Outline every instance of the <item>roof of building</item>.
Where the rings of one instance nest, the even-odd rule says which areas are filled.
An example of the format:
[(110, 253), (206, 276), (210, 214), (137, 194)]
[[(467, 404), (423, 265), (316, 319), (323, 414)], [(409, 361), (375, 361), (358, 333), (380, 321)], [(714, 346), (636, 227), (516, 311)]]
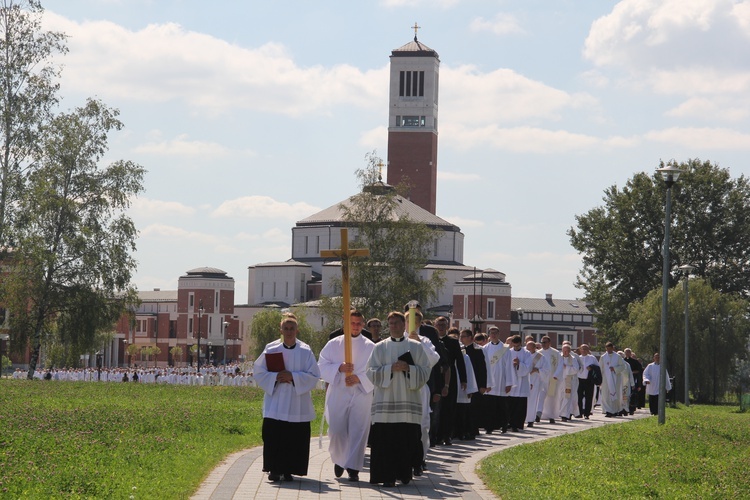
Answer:
[[(396, 204), (393, 213), (393, 217), (397, 219), (406, 216), (412, 221), (425, 224), (433, 228), (456, 232), (460, 232), (460, 228), (449, 222), (433, 214), (400, 195), (395, 195)], [(349, 206), (358, 195), (354, 195), (325, 209), (297, 222), (297, 227), (320, 225), (343, 225), (344, 220), (342, 207)]]
[(289, 259), (289, 260), (281, 262), (269, 262), (256, 264), (248, 267), (248, 268), (263, 267), (311, 267), (310, 265), (293, 259)]
[(585, 301), (574, 299), (557, 299), (549, 295), (545, 298), (529, 298), (511, 297), (511, 311), (515, 311), (520, 308), (525, 312), (557, 313), (576, 314), (597, 314), (593, 307)]
[(433, 56), (438, 59), (440, 59), (438, 53), (424, 44), (418, 41), (415, 35), (414, 40), (392, 51), (392, 56), (400, 57), (411, 56)]
[(182, 278), (195, 277), (205, 277), (217, 279), (234, 279), (227, 276), (227, 272), (217, 268), (211, 267), (200, 267), (187, 271), (185, 276), (180, 277)]

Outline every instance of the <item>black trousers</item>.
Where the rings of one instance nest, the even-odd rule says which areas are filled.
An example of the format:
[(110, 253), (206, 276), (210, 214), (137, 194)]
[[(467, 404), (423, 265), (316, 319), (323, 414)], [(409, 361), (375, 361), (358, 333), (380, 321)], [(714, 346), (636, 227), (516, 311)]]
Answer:
[(528, 397), (514, 397), (510, 396), (507, 397), (508, 415), (509, 426), (515, 429), (522, 429), (524, 428)]
[(653, 415), (658, 415), (659, 394), (655, 395), (650, 395), (648, 396), (649, 400), (649, 406), (650, 414)]
[(485, 394), (482, 399), (484, 408), (483, 412), (484, 422), (484, 428), (488, 431), (492, 431), (500, 429), (506, 430), (508, 426), (507, 397), (498, 396)]
[(577, 393), (579, 410), (583, 416), (590, 416), (593, 405), (594, 385), (593, 380), (578, 378), (579, 383)]

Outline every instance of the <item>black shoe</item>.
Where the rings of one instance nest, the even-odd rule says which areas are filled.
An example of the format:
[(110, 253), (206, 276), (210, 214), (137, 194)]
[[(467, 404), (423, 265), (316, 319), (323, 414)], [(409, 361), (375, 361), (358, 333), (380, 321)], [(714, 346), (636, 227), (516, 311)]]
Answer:
[(384, 482), (383, 485), (383, 487), (389, 487), (387, 488), (394, 487), (395, 487), (395, 482)]
[(421, 465), (421, 470), (423, 471), (427, 470), (427, 466), (426, 461), (423, 461)]
[(538, 415), (535, 419), (536, 424), (537, 423), (540, 423), (541, 418)]
[(566, 417), (561, 417), (561, 421), (564, 422), (568, 422), (569, 419)]
[(519, 432), (519, 429), (514, 427), (510, 429), (512, 430), (511, 431), (515, 433)]
[(534, 422), (527, 422), (527, 427), (534, 427)]
[(344, 470), (344, 468), (336, 464), (334, 464), (334, 470), (335, 476), (336, 478), (340, 478), (343, 474)]
[(268, 477), (269, 481), (276, 482), (276, 481), (280, 481), (281, 477), (280, 474), (270, 473), (269, 472)]
[(444, 440), (444, 445), (449, 446), (453, 445), (452, 444), (452, 440), (449, 438), (448, 438)]
[(347, 472), (349, 477), (349, 481), (352, 482), (358, 482), (359, 480), (359, 471), (352, 469), (347, 469)]
[(556, 423), (555, 422), (555, 420), (553, 419), (549, 419), (549, 423), (552, 424)]
[(583, 415), (579, 414), (580, 415), (576, 415), (575, 418), (579, 419), (583, 418)]
[(585, 417), (586, 420), (590, 419), (590, 417), (591, 416), (587, 415)]
[(292, 474), (287, 473), (283, 475), (284, 481), (292, 481), (293, 479)]
[(489, 435), (493, 433), (493, 430), (486, 430), (485, 433)]
[(422, 469), (419, 467), (413, 467), (413, 475), (414, 477), (418, 477), (422, 475)]
[(607, 412), (605, 415), (605, 417), (610, 418), (614, 417), (614, 414)]
[(411, 476), (408, 476), (403, 478), (402, 477), (401, 481), (404, 485), (408, 485), (412, 478)]

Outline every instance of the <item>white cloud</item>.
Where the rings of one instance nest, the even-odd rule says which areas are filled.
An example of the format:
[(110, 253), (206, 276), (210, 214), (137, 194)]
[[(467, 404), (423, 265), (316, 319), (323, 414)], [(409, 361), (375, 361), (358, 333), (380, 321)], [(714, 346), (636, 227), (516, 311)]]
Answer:
[(679, 145), (683, 147), (700, 150), (703, 149), (721, 149), (750, 150), (750, 134), (743, 133), (733, 130), (722, 128), (673, 127), (662, 130), (653, 131), (646, 133), (644, 137), (648, 140), (655, 142), (659, 142)]
[(68, 44), (70, 51), (63, 59), (66, 69), (62, 76), (65, 84), (88, 94), (90, 89), (106, 89), (104, 98), (118, 97), (149, 102), (183, 101), (196, 112), (215, 116), (233, 109), (247, 109), (296, 116), (308, 113), (326, 113), (331, 106), (344, 105), (377, 109), (387, 96), (388, 67), (364, 72), (350, 65), (300, 67), (282, 44), (269, 43), (253, 48), (242, 47), (205, 34), (189, 31), (174, 23), (152, 24), (138, 31), (132, 31), (108, 21), (89, 21), (78, 23), (47, 11), (45, 18), (46, 27), (64, 32), (69, 35)]
[(211, 158), (222, 157), (229, 155), (229, 150), (218, 143), (196, 140), (189, 140), (187, 135), (182, 134), (170, 140), (156, 140), (145, 143), (135, 148), (135, 152), (165, 156), (207, 157)]
[(388, 130), (386, 126), (381, 126), (362, 133), (358, 142), (358, 144), (370, 150), (374, 149), (386, 151), (387, 149)]
[(140, 233), (141, 238), (147, 237), (148, 238), (167, 239), (174, 243), (188, 241), (193, 244), (211, 244), (216, 241), (216, 236), (210, 234), (187, 230), (179, 227), (156, 223), (146, 226)]
[(452, 172), (446, 171), (438, 171), (438, 178), (440, 181), (461, 182), (473, 182), (478, 181), (482, 178), (478, 174), (472, 173)]
[(692, 118), (716, 120), (721, 120), (738, 123), (747, 120), (750, 114), (747, 106), (739, 106), (736, 100), (729, 100), (718, 98), (713, 98), (695, 97), (686, 100), (679, 105), (667, 111), (664, 115), (675, 118)]
[(227, 217), (260, 218), (264, 219), (273, 218), (281, 218), (291, 220), (295, 220), (306, 217), (321, 210), (319, 208), (303, 202), (299, 202), (292, 204), (277, 201), (270, 197), (266, 196), (248, 196), (224, 202), (211, 213), (212, 217)]
[(131, 211), (134, 215), (147, 216), (152, 217), (156, 215), (161, 216), (180, 216), (191, 215), (195, 213), (195, 209), (182, 203), (173, 201), (154, 200), (147, 198), (136, 198), (131, 205)]
[(656, 2), (637, 0), (622, 0), (612, 9), (611, 13), (596, 20), (592, 25), (584, 47), (584, 56), (600, 67), (608, 66), (624, 70), (634, 82), (645, 80), (659, 92), (688, 94), (699, 93), (746, 93), (750, 88), (750, 59), (746, 56), (750, 48), (750, 2), (731, 0), (667, 0)]
[(485, 226), (484, 221), (473, 219), (466, 218), (458, 216), (446, 216), (442, 218), (462, 228), (468, 228), (466, 227), (476, 228), (480, 228)]
[(470, 30), (474, 32), (488, 31), (497, 35), (503, 35), (524, 33), (523, 29), (516, 18), (511, 14), (499, 12), (494, 18), (490, 20), (480, 17), (475, 18), (470, 25)]
[(616, 146), (593, 136), (574, 133), (563, 130), (550, 130), (533, 127), (502, 128), (495, 125), (489, 125), (481, 128), (452, 127), (443, 135), (443, 141), (458, 149), (469, 149), (478, 147), (482, 145), (489, 145), (495, 148), (515, 152), (549, 154), (562, 152), (586, 150), (603, 146)]

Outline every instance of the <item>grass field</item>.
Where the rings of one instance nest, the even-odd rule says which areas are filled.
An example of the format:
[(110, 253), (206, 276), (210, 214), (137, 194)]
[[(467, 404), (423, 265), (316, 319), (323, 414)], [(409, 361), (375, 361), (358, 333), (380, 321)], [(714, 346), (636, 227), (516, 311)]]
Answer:
[[(252, 388), (167, 386), (143, 384), (55, 382), (0, 380), (0, 498), (41, 498), (182, 499), (190, 496), (209, 472), (229, 453), (260, 444), (262, 392)], [(658, 426), (654, 417), (618, 424), (509, 449), (482, 461), (479, 474), (495, 493), (504, 499), (627, 498), (750, 498), (750, 413), (738, 413), (735, 407), (695, 407), (668, 409), (666, 426)], [(319, 417), (322, 412), (323, 392), (314, 390), (314, 401)], [(316, 436), (321, 422), (317, 420), (311, 425)]]
[(750, 498), (750, 413), (738, 413), (738, 407), (680, 406), (676, 409), (668, 409), (665, 425), (659, 427), (655, 416), (617, 425), (611, 425), (509, 449), (483, 460), (480, 465), (480, 476), (496, 495), (506, 500), (519, 499), (569, 499), (693, 498), (697, 499), (718, 498)]
[[(255, 388), (173, 386), (142, 384), (24, 381), (1, 380), (0, 385), (0, 498), (150, 498), (169, 499), (186, 498), (197, 489), (202, 480), (228, 453), (261, 444), (262, 392)], [(318, 415), (322, 414), (323, 392), (313, 391)], [(314, 435), (319, 428), (318, 420), (312, 424)]]

